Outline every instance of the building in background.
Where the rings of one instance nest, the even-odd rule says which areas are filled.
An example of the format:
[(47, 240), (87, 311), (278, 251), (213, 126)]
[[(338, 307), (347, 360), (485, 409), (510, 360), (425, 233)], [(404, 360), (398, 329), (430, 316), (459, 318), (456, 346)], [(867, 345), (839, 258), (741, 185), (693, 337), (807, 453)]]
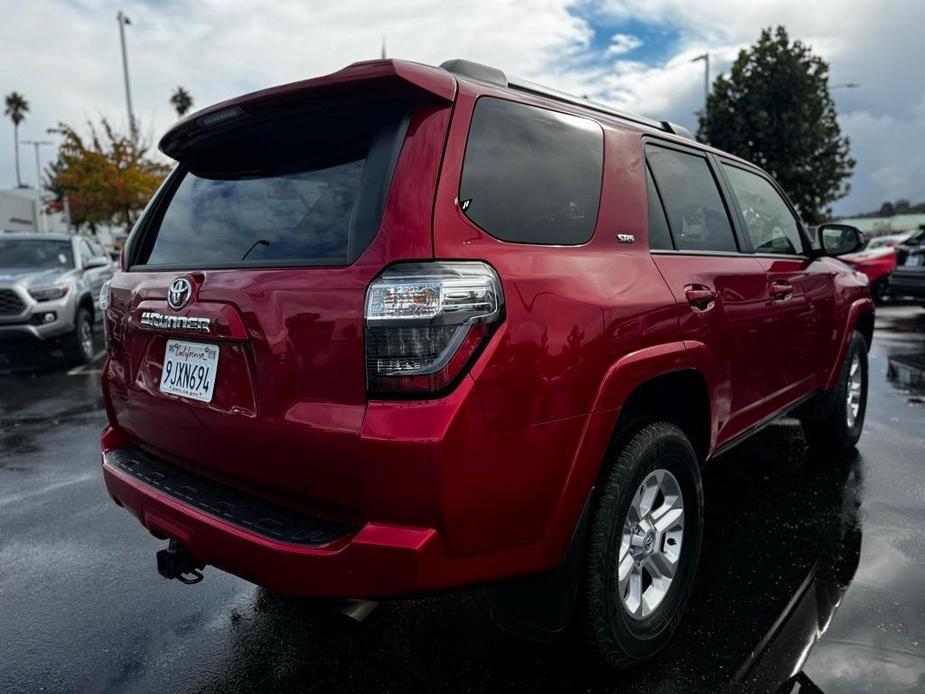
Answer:
[(869, 237), (873, 237), (915, 230), (925, 224), (925, 214), (897, 214), (891, 216), (846, 218), (837, 220), (838, 222), (854, 226), (864, 233)]
[(0, 190), (0, 232), (9, 231), (41, 232), (48, 231), (64, 232), (68, 230), (68, 225), (64, 216), (59, 213), (48, 214), (44, 212), (44, 204), (36, 190), (31, 188), (17, 188), (19, 189)]

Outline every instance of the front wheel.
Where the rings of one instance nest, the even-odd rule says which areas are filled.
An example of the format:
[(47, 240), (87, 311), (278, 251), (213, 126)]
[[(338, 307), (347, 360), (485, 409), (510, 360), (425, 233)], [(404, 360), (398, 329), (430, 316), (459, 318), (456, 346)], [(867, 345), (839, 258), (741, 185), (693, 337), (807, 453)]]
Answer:
[(611, 669), (619, 669), (653, 657), (669, 640), (679, 622), (692, 587), (702, 540), (702, 490), (698, 460), (690, 442), (679, 428), (663, 421), (646, 425), (629, 438), (620, 449), (606, 477), (592, 513), (588, 548), (580, 594), (586, 640), (596, 658)]
[(88, 309), (82, 307), (77, 310), (74, 330), (63, 338), (65, 354), (68, 361), (74, 364), (88, 364), (92, 359), (94, 354), (93, 337), (93, 319)]
[(841, 456), (856, 445), (862, 432), (866, 411), (868, 384), (867, 342), (859, 332), (855, 331), (852, 335), (848, 350), (837, 383), (832, 390), (819, 395), (800, 412), (800, 418), (805, 437), (811, 449), (827, 455)]

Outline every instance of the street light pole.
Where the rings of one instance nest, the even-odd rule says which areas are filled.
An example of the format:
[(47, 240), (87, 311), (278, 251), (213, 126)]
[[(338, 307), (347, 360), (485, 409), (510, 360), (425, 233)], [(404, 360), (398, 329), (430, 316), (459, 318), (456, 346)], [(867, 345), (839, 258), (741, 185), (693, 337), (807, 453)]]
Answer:
[(706, 115), (707, 102), (709, 97), (710, 73), (710, 57), (708, 52), (694, 57), (690, 62), (698, 62), (702, 60), (705, 64), (704, 79), (704, 114)]
[(708, 134), (708, 107), (710, 80), (710, 57), (708, 52), (694, 57), (691, 62), (698, 62), (702, 60), (705, 64), (704, 79), (704, 105), (702, 115), (702, 120), (704, 135)]
[(40, 147), (44, 145), (54, 145), (55, 143), (51, 141), (25, 140), (21, 140), (20, 144), (33, 146), (35, 155), (36, 179), (36, 194), (41, 213), (41, 227), (40, 231), (48, 231), (47, 217), (44, 208), (41, 204), (41, 180), (40, 157)]
[(124, 80), (130, 134), (133, 140), (137, 139), (136, 125), (133, 113), (129, 75), (125, 35), (125, 26), (130, 25), (132, 21), (120, 10), (117, 15), (117, 21), (119, 25), (121, 52), (123, 66)]

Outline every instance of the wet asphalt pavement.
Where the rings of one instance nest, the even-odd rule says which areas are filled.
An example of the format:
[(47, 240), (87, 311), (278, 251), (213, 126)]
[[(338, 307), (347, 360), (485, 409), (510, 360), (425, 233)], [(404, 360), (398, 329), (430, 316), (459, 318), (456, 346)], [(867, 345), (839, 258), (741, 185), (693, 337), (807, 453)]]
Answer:
[(589, 666), (575, 637), (550, 647), (530, 646), (500, 635), (490, 622), (483, 593), (478, 589), (383, 604), (361, 625), (322, 605), (282, 598), (209, 567), (204, 582), (192, 587), (158, 577), (153, 556), (163, 545), (107, 497), (100, 475), (98, 437), (105, 421), (98, 390), (98, 366), (69, 373), (63, 368), (0, 376), (0, 692), (491, 691), (587, 691), (712, 692), (716, 691), (895, 692), (925, 691), (925, 400), (909, 387), (925, 352), (925, 310), (914, 306), (880, 309), (871, 360), (871, 387), (865, 431), (857, 454), (833, 467), (808, 458), (798, 425), (784, 420), (711, 464), (704, 473), (706, 520), (703, 555), (689, 607), (674, 640), (654, 663), (614, 677)]

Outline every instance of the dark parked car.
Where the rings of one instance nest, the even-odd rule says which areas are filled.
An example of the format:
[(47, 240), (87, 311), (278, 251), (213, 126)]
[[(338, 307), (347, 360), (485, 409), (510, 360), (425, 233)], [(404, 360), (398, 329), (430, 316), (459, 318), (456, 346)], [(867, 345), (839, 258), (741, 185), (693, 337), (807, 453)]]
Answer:
[(925, 225), (896, 247), (896, 267), (890, 279), (890, 287), (894, 295), (912, 297), (918, 300), (925, 306)]
[(791, 204), (768, 174), (747, 162), (696, 142), (684, 130), (508, 78), (498, 70), (458, 60), (438, 68), (400, 61), (351, 64), (335, 74), (242, 96), (190, 116), (167, 132), (159, 147), (179, 163), (133, 231), (106, 300), (110, 350), (102, 378), (110, 424), (102, 436), (104, 478), (111, 496), (170, 546), (157, 556), (161, 573), (195, 583), (208, 563), (282, 593), (342, 599), (391, 596), (490, 583), (493, 615), (504, 630), (551, 639), (574, 618), (583, 620), (590, 651), (614, 668), (651, 657), (666, 643), (680, 619), (696, 571), (702, 531), (701, 466), (777, 417), (797, 410), (811, 444), (837, 454), (853, 447), (863, 428), (874, 311), (866, 280), (832, 257), (861, 247), (858, 230), (833, 224), (820, 228), (821, 250), (813, 249)]

